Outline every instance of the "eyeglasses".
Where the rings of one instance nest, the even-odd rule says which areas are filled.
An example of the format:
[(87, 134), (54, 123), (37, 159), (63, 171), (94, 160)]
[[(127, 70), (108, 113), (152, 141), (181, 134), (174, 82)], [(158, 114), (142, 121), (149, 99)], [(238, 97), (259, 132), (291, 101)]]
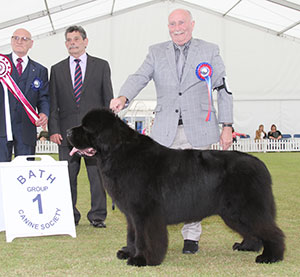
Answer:
[(25, 37), (16, 36), (12, 36), (11, 38), (16, 41), (27, 42), (31, 40), (31, 38)]

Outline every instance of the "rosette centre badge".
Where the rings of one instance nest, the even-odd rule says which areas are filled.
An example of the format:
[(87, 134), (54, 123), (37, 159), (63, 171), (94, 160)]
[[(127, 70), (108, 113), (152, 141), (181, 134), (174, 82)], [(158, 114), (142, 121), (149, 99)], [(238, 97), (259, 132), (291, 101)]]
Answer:
[(10, 60), (5, 56), (0, 54), (0, 78), (4, 78), (5, 77), (9, 74), (11, 74), (12, 70), (12, 66)]

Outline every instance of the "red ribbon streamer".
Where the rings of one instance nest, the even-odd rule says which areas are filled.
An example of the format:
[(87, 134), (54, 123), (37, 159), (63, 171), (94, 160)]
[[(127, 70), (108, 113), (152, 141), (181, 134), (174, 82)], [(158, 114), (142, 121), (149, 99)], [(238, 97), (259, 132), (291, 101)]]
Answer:
[[(26, 98), (22, 92), (14, 81), (10, 75), (12, 67), (11, 68), (7, 67), (2, 63), (2, 66), (1, 70), (3, 69), (4, 71), (5, 72), (1, 72), (1, 75), (0, 80), (6, 85), (9, 90), (14, 96), (22, 105), (29, 118), (31, 122), (35, 125), (35, 122), (39, 119), (39, 115), (37, 114), (35, 110)], [(10, 63), (10, 60), (4, 55), (0, 55), (2, 58), (2, 62)]]

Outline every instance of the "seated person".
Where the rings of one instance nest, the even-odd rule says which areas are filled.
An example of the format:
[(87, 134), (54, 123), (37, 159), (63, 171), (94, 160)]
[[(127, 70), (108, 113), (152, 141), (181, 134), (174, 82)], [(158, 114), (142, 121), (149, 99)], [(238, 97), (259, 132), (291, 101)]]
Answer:
[(261, 126), (260, 124), (258, 130), (256, 130), (255, 140), (258, 140), (267, 138), (267, 135), (265, 131), (264, 130), (264, 125), (261, 124)]
[(49, 136), (48, 131), (42, 130), (39, 135), (37, 139), (41, 141), (44, 141), (49, 140)]
[(234, 128), (232, 126), (232, 140), (233, 142), (237, 142), (237, 136), (239, 136), (242, 137), (240, 136), (246, 137), (246, 134), (240, 133), (235, 132)]
[(272, 130), (268, 132), (268, 139), (278, 140), (282, 138), (282, 135), (280, 131), (278, 130), (277, 129), (276, 125), (274, 124), (272, 124), (271, 129)]

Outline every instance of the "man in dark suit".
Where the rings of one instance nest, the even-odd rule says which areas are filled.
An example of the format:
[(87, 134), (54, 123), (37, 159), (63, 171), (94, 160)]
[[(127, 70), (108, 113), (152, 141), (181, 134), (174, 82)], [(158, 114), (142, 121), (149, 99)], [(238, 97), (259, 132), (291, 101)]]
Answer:
[[(49, 114), (48, 76), (47, 69), (40, 64), (30, 59), (27, 54), (33, 43), (30, 32), (24, 29), (17, 29), (13, 34), (11, 41), (11, 45), (13, 52), (7, 56), (11, 62), (12, 66), (12, 71), (11, 76), (33, 108), (38, 110), (39, 118), (33, 125), (19, 101), (5, 88), (0, 83), (0, 162), (9, 162), (12, 158), (12, 149), (14, 149), (14, 155), (34, 155), (37, 137), (37, 133), (36, 126), (46, 128)], [(5, 105), (5, 93), (8, 97), (8, 103)]]
[[(69, 154), (71, 148), (66, 139), (66, 130), (80, 124), (81, 120), (86, 113), (93, 108), (108, 107), (113, 96), (109, 65), (107, 61), (91, 56), (86, 53), (86, 48), (88, 44), (88, 39), (85, 30), (79, 26), (70, 26), (65, 33), (65, 44), (70, 55), (69, 57), (51, 67), (50, 85), (49, 89), (50, 93), (50, 107), (49, 128), (50, 140), (59, 145), (59, 160), (68, 160), (69, 173), (73, 205), (75, 224), (77, 225), (80, 219), (80, 213), (76, 207), (77, 197), (77, 178), (80, 168), (81, 157), (75, 155), (71, 157)], [(106, 203), (106, 194), (103, 187), (97, 165), (96, 159), (92, 157), (84, 158), (90, 183), (91, 199), (91, 208), (87, 215), (88, 219), (94, 227), (102, 228), (106, 226), (104, 222), (107, 214)]]

